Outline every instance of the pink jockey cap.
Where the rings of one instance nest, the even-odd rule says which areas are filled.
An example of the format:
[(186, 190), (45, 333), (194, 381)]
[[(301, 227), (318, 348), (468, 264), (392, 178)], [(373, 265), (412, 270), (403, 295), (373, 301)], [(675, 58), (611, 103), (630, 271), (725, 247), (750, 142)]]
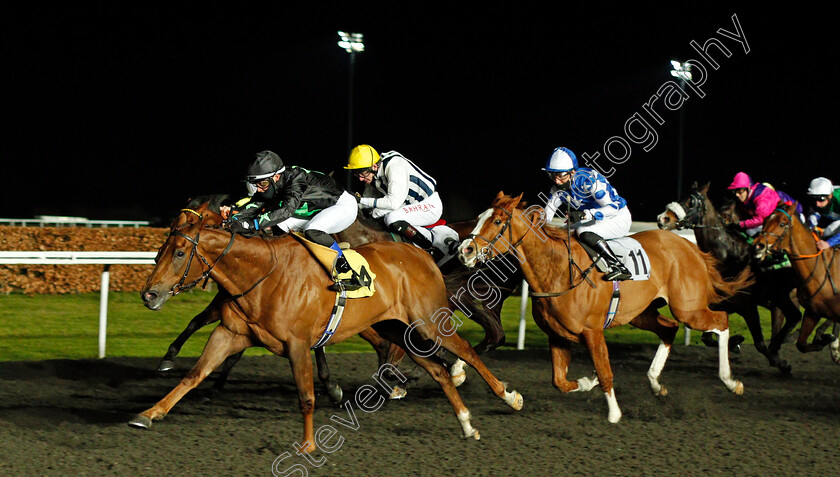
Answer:
[(750, 176), (743, 172), (738, 172), (734, 177), (733, 182), (728, 186), (728, 190), (744, 188), (749, 188), (752, 186)]

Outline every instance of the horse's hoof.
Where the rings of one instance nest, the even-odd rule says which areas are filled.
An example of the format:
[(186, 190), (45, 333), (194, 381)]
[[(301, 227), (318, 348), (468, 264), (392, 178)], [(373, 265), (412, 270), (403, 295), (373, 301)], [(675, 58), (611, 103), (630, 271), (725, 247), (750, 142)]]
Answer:
[(341, 402), (343, 397), (343, 391), (339, 386), (335, 386), (332, 390), (328, 391), (328, 395), (331, 401), (336, 404)]
[(472, 437), (476, 440), (480, 440), (480, 434), (478, 430), (477, 429), (473, 429), (472, 433), (464, 435), (463, 437), (464, 439), (468, 439), (471, 437)]
[(451, 379), (454, 386), (457, 387), (461, 386), (464, 383), (466, 379), (466, 374), (464, 373), (459, 373), (461, 374), (453, 375), (452, 374)]
[(737, 383), (735, 387), (732, 391), (735, 395), (743, 395), (744, 391), (744, 386), (742, 382), (741, 381), (737, 381)]
[(615, 424), (619, 422), (620, 421), (622, 417), (622, 413), (620, 411), (616, 413), (610, 413), (608, 416), (608, 420), (611, 424)]
[(790, 375), (792, 371), (792, 367), (790, 363), (784, 360), (783, 360), (779, 363), (778, 367), (781, 372), (786, 375)]
[(515, 391), (508, 393), (506, 393), (505, 400), (508, 405), (513, 409), (518, 411), (522, 409), (524, 405), (524, 400), (523, 396), (519, 393)]
[(666, 387), (662, 386), (661, 386), (658, 392), (654, 392), (655, 396), (661, 397), (665, 397), (668, 395), (668, 391)]
[(406, 390), (398, 386), (395, 386), (392, 391), (389, 397), (390, 400), (396, 400), (404, 398), (407, 394)]
[(175, 366), (174, 361), (172, 360), (165, 359), (160, 362), (160, 363), (157, 369), (158, 372), (164, 372), (172, 370)]
[(735, 335), (730, 338), (728, 343), (729, 351), (734, 354), (739, 354), (741, 350), (740, 344), (744, 342), (745, 338), (740, 335)]
[(132, 427), (137, 428), (147, 429), (151, 427), (152, 423), (151, 419), (141, 414), (138, 414), (128, 422), (128, 426)]

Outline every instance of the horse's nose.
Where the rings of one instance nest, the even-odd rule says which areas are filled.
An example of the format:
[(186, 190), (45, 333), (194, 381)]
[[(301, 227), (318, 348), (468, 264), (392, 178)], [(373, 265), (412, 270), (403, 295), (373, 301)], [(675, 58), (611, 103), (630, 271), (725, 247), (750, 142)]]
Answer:
[(155, 292), (151, 291), (144, 291), (146, 292), (141, 292), (141, 299), (142, 299), (144, 303), (149, 303), (154, 301), (157, 300), (158, 296), (159, 295)]
[(657, 218), (657, 224), (659, 228), (660, 229), (664, 229), (668, 227), (671, 223), (671, 218), (665, 214), (660, 214)]
[(753, 248), (754, 256), (759, 259), (763, 258), (763, 257), (766, 252), (766, 245), (762, 243), (754, 243)]
[(474, 242), (471, 238), (463, 241), (459, 248), (459, 260), (464, 264), (469, 266), (474, 260), (476, 255), (476, 250), (474, 246)]

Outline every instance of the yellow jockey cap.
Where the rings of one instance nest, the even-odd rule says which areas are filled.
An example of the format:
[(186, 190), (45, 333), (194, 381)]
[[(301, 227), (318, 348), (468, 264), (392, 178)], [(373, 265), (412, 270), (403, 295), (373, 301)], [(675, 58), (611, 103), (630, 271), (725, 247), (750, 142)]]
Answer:
[(380, 156), (374, 148), (365, 144), (354, 147), (349, 156), (348, 164), (343, 168), (352, 170), (357, 169), (363, 169), (368, 168), (380, 161)]

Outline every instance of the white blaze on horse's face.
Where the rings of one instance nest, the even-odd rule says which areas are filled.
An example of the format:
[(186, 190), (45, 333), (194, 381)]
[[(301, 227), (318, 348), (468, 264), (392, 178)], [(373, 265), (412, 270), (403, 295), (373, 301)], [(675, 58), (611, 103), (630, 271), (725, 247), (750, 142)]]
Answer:
[(677, 228), (679, 220), (682, 220), (686, 215), (685, 211), (681, 205), (675, 201), (667, 205), (665, 211), (657, 216), (657, 224), (660, 229), (671, 230)]
[[(475, 240), (471, 238), (468, 238), (463, 241), (459, 247), (459, 260), (466, 266), (472, 268), (480, 258)], [(481, 214), (478, 218), (477, 224), (471, 233), (471, 235), (477, 235), (483, 227), (486, 221), (492, 216), (493, 211), (492, 207)]]

